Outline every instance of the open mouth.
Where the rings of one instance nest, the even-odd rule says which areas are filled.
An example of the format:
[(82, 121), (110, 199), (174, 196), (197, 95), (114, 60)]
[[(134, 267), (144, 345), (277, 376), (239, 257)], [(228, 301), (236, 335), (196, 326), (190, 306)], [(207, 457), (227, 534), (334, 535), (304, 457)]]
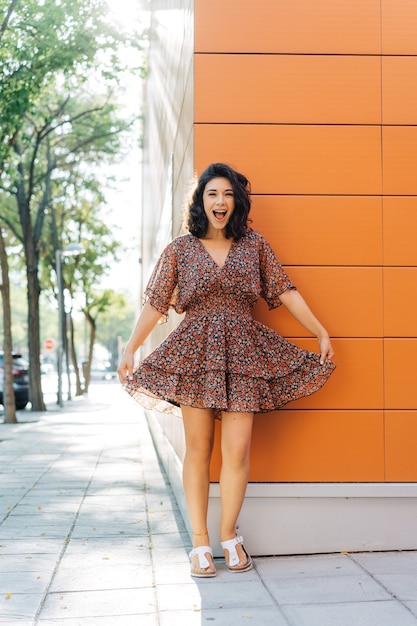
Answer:
[(216, 220), (221, 221), (223, 220), (226, 215), (227, 211), (225, 210), (216, 210), (212, 212)]

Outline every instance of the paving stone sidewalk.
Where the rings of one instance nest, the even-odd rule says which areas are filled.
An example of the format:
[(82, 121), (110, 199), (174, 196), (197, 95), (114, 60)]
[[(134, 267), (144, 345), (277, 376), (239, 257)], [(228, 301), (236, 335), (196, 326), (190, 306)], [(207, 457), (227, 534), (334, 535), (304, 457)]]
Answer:
[(189, 577), (189, 539), (168, 483), (158, 461), (144, 416), (136, 403), (115, 384), (92, 385), (90, 396), (68, 402), (62, 410), (53, 409), (43, 414), (21, 413), (19, 425), (0, 424), (0, 625), (45, 626), (196, 626), (204, 625), (231, 626), (242, 624), (262, 626), (417, 626), (417, 552), (402, 552), (254, 558), (255, 570), (240, 575), (228, 573), (222, 560), (217, 560), (218, 575), (215, 579), (195, 580)]

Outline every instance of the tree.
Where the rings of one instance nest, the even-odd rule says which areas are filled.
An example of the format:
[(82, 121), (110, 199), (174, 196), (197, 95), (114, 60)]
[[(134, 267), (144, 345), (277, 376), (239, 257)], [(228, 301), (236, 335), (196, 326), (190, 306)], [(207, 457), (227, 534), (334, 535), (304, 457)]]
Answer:
[[(12, 339), (13, 351), (24, 354), (27, 353), (28, 338), (27, 319), (27, 297), (25, 287), (25, 274), (24, 267), (21, 267), (22, 263), (21, 254), (21, 245), (16, 242), (9, 232), (3, 227), (3, 236), (7, 265), (7, 270), (10, 293), (10, 298), (12, 318)], [(2, 298), (0, 304), (1, 315), (0, 322), (0, 343), (4, 338), (3, 307)]]
[(96, 340), (102, 345), (106, 347), (111, 356), (111, 368), (115, 371), (121, 355), (120, 352), (122, 347), (127, 341), (130, 335), (137, 316), (139, 302), (133, 299), (130, 293), (121, 293), (119, 292), (114, 294), (112, 305), (100, 316), (100, 321), (97, 325)]
[(96, 336), (97, 323), (97, 319), (99, 315), (104, 313), (113, 302), (114, 294), (111, 290), (106, 289), (101, 292), (97, 292), (89, 297), (83, 310), (85, 317), (90, 329), (90, 336), (88, 352), (88, 358), (85, 367), (84, 375), (85, 377), (85, 391), (88, 391), (91, 378), (91, 370), (93, 358), (93, 353)]
[[(68, 188), (72, 178), (81, 179), (87, 163), (105, 159), (114, 155), (119, 148), (119, 136), (128, 126), (125, 121), (117, 119), (116, 105), (108, 99), (69, 98), (57, 97), (53, 106), (42, 101), (38, 105), (39, 109), (27, 120), (13, 146), (15, 158), (8, 170), (3, 189), (14, 198), (17, 211), (8, 211), (3, 219), (14, 234), (23, 244), (27, 274), (28, 296), (28, 324), (31, 331), (29, 336), (30, 384), (32, 406), (34, 410), (44, 410), (40, 371), (40, 344), (39, 299), (41, 288), (38, 271), (42, 242), (47, 240), (45, 222), (51, 215), (53, 250), (62, 249), (62, 237), (65, 221), (64, 211), (59, 217), (55, 212), (54, 194)], [(52, 94), (48, 93), (48, 102), (52, 101)]]
[[(63, 249), (69, 242), (69, 237), (83, 246), (84, 252), (75, 258), (66, 260), (62, 264), (62, 278), (65, 291), (70, 295), (71, 309), (68, 316), (70, 336), (69, 348), (76, 377), (76, 394), (81, 394), (88, 389), (96, 331), (97, 317), (105, 312), (118, 298), (111, 290), (101, 288), (107, 273), (116, 260), (120, 245), (114, 234), (115, 226), (111, 227), (104, 218), (104, 201), (97, 181), (87, 179), (87, 186), (79, 186), (76, 179), (71, 181), (71, 193), (69, 193), (69, 178), (66, 187), (67, 195), (71, 195), (71, 203), (64, 196), (58, 200), (57, 195), (47, 220), (51, 233), (47, 241), (47, 246), (42, 251), (42, 284), (57, 298), (56, 279), (51, 270), (55, 265), (54, 246), (50, 243), (59, 238)], [(88, 356), (85, 368), (87, 375), (86, 383), (82, 387), (75, 341), (74, 326), (72, 322), (72, 310), (74, 303), (78, 310), (83, 312), (89, 330), (88, 345)], [(64, 215), (66, 228), (62, 233), (59, 229)]]
[[(23, 242), (27, 271), (30, 338), (29, 345), (31, 399), (33, 410), (45, 410), (40, 381), (39, 304), (40, 286), (38, 272), (39, 258), (45, 220), (51, 202), (56, 174), (84, 161), (99, 160), (109, 151), (110, 137), (121, 131), (111, 113), (115, 108), (115, 103), (98, 95), (95, 103), (90, 99), (88, 107), (76, 106), (87, 102), (85, 95), (88, 91), (108, 92), (108, 85), (116, 85), (120, 67), (114, 52), (121, 39), (108, 20), (105, 0), (29, 0), (24, 3), (12, 0), (4, 5), (0, 34), (0, 117), (2, 121), (0, 132), (0, 173), (4, 172), (3, 188), (16, 199), (17, 211), (1, 217), (4, 224)], [(105, 109), (108, 114), (106, 131), (102, 134)], [(53, 97), (57, 92), (64, 94), (58, 103)], [(67, 96), (72, 93), (78, 94), (76, 100)]]
[[(34, 104), (46, 86), (56, 81), (56, 73), (68, 76), (91, 64), (98, 49), (104, 42), (107, 27), (103, 28), (103, 16), (105, 12), (105, 3), (101, 0), (63, 0), (59, 2), (49, 0), (39, 3), (35, 0), (27, 0), (23, 3), (13, 0), (3, 7), (3, 18), (0, 30), (0, 117), (2, 121), (0, 133), (0, 174), (13, 147), (19, 155), (19, 148), (16, 143), (26, 117), (33, 109)], [(29, 328), (39, 329), (39, 287), (36, 270), (37, 264), (36, 242), (33, 246), (30, 241), (34, 233), (27, 201), (30, 197), (31, 188), (26, 198), (21, 185), (18, 190), (19, 210), (25, 247), (28, 277), (28, 301), (33, 304), (29, 309)], [(30, 380), (32, 407), (36, 410), (45, 410), (40, 383), (39, 344), (39, 332), (35, 333), (29, 347), (31, 365), (30, 370)], [(2, 292), (4, 312), (8, 310), (9, 302), (5, 301), (6, 290), (3, 286)], [(7, 336), (8, 330), (5, 322), (5, 344), (11, 344), (11, 336)], [(42, 227), (42, 218), (36, 223), (38, 234)], [(3, 283), (7, 267), (2, 262)], [(7, 379), (9, 374), (6, 368)]]
[(0, 173), (24, 123), (25, 115), (31, 113), (37, 100), (47, 87), (56, 83), (57, 76), (68, 79), (75, 75), (81, 76), (91, 67), (98, 52), (103, 48), (114, 49), (119, 38), (107, 19), (108, 9), (104, 0), (44, 0), (40, 3), (36, 0), (10, 0), (10, 2), (3, 1), (2, 13), (3, 17), (0, 29), (0, 118), (2, 122), (0, 132)]
[[(80, 307), (84, 315), (89, 331), (88, 351), (87, 358), (84, 368), (84, 383), (83, 392), (88, 391), (90, 380), (94, 347), (97, 329), (97, 320), (116, 302), (120, 301), (120, 296), (109, 289), (100, 289), (99, 286), (111, 266), (115, 262), (117, 253), (121, 244), (115, 239), (109, 226), (97, 217), (97, 211), (88, 210), (87, 209), (80, 213), (78, 220), (78, 240), (83, 243), (85, 251), (77, 260), (72, 282), (67, 282), (67, 287), (75, 301), (83, 299), (83, 303)], [(74, 368), (78, 373), (78, 362), (74, 340), (74, 334), (71, 332), (71, 350)], [(79, 381), (78, 374), (76, 374), (77, 382)]]
[(12, 347), (11, 316), (9, 278), (7, 253), (3, 234), (3, 230), (0, 224), (0, 261), (2, 282), (0, 286), (3, 302), (3, 317), (4, 331), (3, 348), (4, 352), (3, 365), (4, 370), (3, 381), (3, 402), (5, 409), (5, 423), (17, 423), (16, 410), (13, 383), (13, 375), (12, 370), (13, 366)]

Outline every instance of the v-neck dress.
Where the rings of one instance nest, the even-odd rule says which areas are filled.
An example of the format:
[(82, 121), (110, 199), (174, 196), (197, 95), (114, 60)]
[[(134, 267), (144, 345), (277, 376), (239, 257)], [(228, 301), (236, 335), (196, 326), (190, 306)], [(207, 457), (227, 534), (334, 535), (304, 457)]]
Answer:
[(320, 354), (301, 349), (282, 337), (275, 331), (255, 320), (252, 315), (252, 307), (261, 296), (265, 299), (270, 309), (280, 306), (279, 296), (288, 289), (295, 289), (271, 247), (261, 234), (248, 228), (243, 237), (233, 242), (223, 267), (217, 264), (198, 238), (190, 234), (179, 236), (166, 247), (159, 259), (147, 286), (145, 294), (150, 303), (165, 317), (171, 307), (185, 316), (179, 324), (153, 352), (140, 362), (132, 378), (124, 384), (126, 391), (147, 408), (180, 414), (179, 405), (214, 409), (217, 417), (224, 411), (264, 413), (275, 410), (293, 400), (312, 394), (323, 386), (336, 366), (331, 362), (320, 365)]

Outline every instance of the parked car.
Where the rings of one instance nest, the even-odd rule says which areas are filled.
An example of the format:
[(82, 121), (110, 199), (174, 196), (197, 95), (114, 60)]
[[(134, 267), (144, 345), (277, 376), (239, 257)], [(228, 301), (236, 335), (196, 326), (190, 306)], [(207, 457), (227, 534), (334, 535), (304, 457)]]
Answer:
[[(13, 354), (13, 384), (15, 396), (16, 409), (21, 410), (25, 408), (29, 401), (29, 383), (28, 362), (19, 354)], [(0, 351), (0, 404), (3, 404), (3, 389), (4, 369), (3, 365), (4, 353)]]

